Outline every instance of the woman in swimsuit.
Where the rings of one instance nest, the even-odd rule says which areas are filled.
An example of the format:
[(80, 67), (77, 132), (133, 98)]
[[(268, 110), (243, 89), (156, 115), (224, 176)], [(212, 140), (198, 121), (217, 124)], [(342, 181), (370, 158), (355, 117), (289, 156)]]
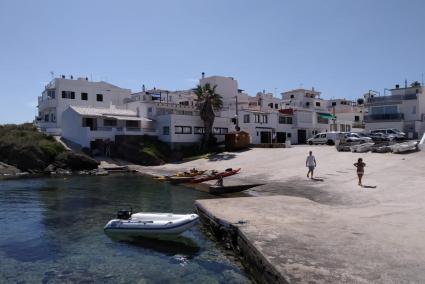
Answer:
[(358, 185), (361, 186), (362, 186), (362, 178), (364, 174), (364, 167), (367, 165), (363, 162), (362, 158), (359, 158), (357, 163), (354, 163), (354, 165), (357, 169), (357, 173), (359, 182)]

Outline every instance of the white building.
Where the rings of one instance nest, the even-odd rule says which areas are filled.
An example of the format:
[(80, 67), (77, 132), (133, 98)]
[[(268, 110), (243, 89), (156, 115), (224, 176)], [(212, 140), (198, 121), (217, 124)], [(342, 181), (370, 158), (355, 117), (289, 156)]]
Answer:
[(330, 125), (335, 117), (329, 112), (327, 100), (320, 99), (320, 92), (316, 91), (312, 87), (312, 90), (302, 89), (297, 89), (281, 93), (282, 97), (281, 105), (282, 109), (288, 109), (292, 110), (293, 119), (293, 123), (292, 127), (296, 130), (296, 135), (293, 140), (293, 143), (304, 144), (308, 138), (320, 132), (330, 131)]
[(328, 101), (328, 105), (329, 111), (337, 118), (331, 124), (331, 129), (335, 131), (360, 131), (364, 130), (365, 126), (364, 120), (365, 110), (364, 105), (359, 105), (351, 100), (341, 99), (332, 99)]
[(106, 82), (94, 82), (87, 80), (89, 78), (67, 79), (63, 76), (60, 78), (55, 78), (46, 86), (41, 96), (38, 97), (38, 115), (36, 118), (36, 124), (45, 133), (56, 135), (60, 135), (62, 130), (62, 113), (70, 106), (80, 106), (96, 108), (109, 108), (110, 105), (123, 105), (123, 100), (130, 97), (131, 91), (128, 89), (123, 89)]
[(62, 137), (68, 140), (78, 144), (82, 147), (91, 147), (93, 142), (115, 141), (115, 135), (157, 135), (156, 130), (153, 126), (151, 120), (140, 116), (138, 112), (127, 109), (121, 109), (114, 106), (107, 108), (101, 108), (74, 106), (70, 106), (62, 113)]
[(366, 129), (370, 130), (382, 128), (396, 128), (408, 134), (409, 138), (414, 138), (421, 137), (425, 131), (425, 87), (420, 85), (421, 84), (417, 83), (409, 87), (400, 88), (398, 84), (394, 89), (391, 89), (391, 95), (385, 96), (366, 96), (366, 105), (368, 109), (368, 114), (365, 118)]
[[(114, 141), (116, 135), (156, 135), (161, 140), (175, 147), (196, 143), (201, 141), (205, 128), (199, 114), (197, 97), (193, 89), (173, 91), (155, 88), (147, 90), (143, 87), (141, 92), (131, 94), (130, 90), (121, 88), (105, 82), (91, 82), (84, 78), (73, 79), (57, 78), (48, 84), (39, 99), (37, 124), (42, 131), (51, 134), (62, 134), (64, 138), (79, 144), (84, 147), (89, 147), (95, 142), (105, 140)], [(345, 100), (326, 101), (320, 98), (320, 93), (314, 90), (298, 89), (282, 93), (282, 98), (275, 98), (272, 93), (260, 92), (253, 98), (239, 89), (237, 80), (231, 77), (217, 76), (205, 77), (203, 73), (199, 85), (211, 84), (223, 98), (223, 108), (217, 112), (213, 132), (218, 142), (224, 141), (224, 135), (238, 128), (250, 134), (252, 144), (271, 143), (283, 143), (289, 140), (294, 144), (305, 143), (308, 138), (316, 133), (332, 130), (332, 125), (342, 125), (344, 119), (356, 121), (356, 117), (348, 117)], [(351, 125), (344, 124), (344, 130), (351, 130)], [(350, 105), (350, 116), (354, 113), (353, 105)], [(337, 121), (332, 113), (337, 114)]]

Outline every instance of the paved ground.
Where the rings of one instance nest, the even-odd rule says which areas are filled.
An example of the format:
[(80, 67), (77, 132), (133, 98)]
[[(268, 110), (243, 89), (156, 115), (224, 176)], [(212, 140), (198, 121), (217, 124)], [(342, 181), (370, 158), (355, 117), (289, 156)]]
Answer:
[[(294, 282), (340, 282), (425, 283), (425, 223), (422, 218), (425, 214), (425, 152), (406, 154), (386, 154), (372, 153), (358, 154), (346, 152), (341, 153), (329, 146), (299, 146), (288, 149), (255, 149), (239, 153), (221, 154), (213, 158), (156, 167), (137, 167), (142, 171), (152, 174), (170, 173), (195, 167), (205, 169), (243, 168), (240, 174), (225, 179), (226, 184), (260, 182), (267, 184), (249, 192), (256, 198), (230, 198), (199, 201), (201, 205), (214, 216), (232, 223), (242, 220), (249, 222), (241, 226), (241, 231), (287, 280)], [(306, 178), (305, 158), (311, 148), (318, 162), (316, 174), (322, 181), (313, 181)], [(366, 164), (364, 184), (375, 188), (363, 188), (358, 186), (353, 163), (361, 156)]]

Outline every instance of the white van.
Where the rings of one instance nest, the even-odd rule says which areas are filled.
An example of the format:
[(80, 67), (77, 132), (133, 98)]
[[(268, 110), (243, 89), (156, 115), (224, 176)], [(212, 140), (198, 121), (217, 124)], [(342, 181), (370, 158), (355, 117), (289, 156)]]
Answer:
[(336, 132), (332, 131), (334, 132), (324, 132), (317, 134), (313, 137), (307, 140), (307, 143), (311, 145), (316, 144), (320, 144), (335, 145), (336, 141), (341, 139), (344, 138), (344, 133), (342, 132)]

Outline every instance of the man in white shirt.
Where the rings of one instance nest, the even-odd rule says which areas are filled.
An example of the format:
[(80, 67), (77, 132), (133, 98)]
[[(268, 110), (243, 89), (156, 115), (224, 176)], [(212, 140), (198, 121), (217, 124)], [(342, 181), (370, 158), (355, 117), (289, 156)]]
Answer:
[(307, 179), (308, 178), (309, 178), (311, 172), (311, 179), (313, 179), (313, 176), (314, 170), (317, 164), (315, 158), (312, 154), (312, 151), (310, 151), (309, 154), (309, 156), (307, 156), (306, 163), (306, 167), (308, 167)]

